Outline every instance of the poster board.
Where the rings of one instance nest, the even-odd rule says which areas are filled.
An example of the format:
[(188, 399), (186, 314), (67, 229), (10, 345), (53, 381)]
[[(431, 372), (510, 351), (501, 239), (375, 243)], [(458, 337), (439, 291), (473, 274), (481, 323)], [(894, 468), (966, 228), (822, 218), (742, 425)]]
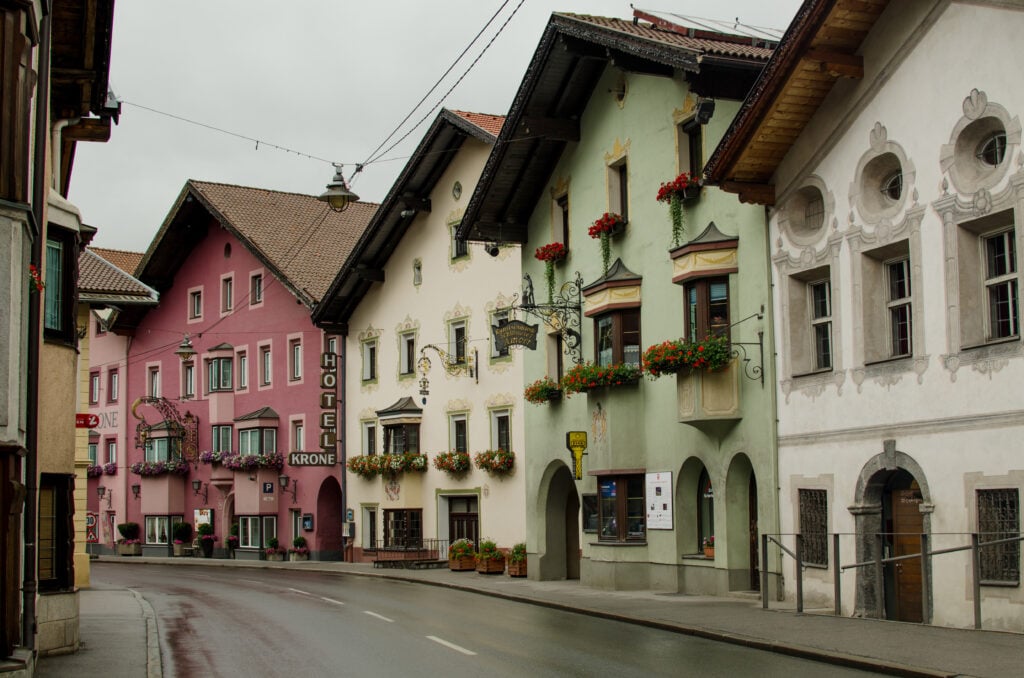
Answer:
[(648, 530), (673, 530), (672, 472), (645, 473), (646, 526)]

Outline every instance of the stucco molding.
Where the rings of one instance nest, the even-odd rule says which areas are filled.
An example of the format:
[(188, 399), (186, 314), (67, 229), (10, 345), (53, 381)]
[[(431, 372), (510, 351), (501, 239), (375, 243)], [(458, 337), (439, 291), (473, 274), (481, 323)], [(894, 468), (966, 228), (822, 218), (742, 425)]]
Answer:
[[(994, 189), (1010, 171), (1014, 154), (1019, 152), (1021, 140), (1021, 124), (1018, 116), (1012, 116), (1002, 105), (989, 101), (985, 91), (974, 88), (963, 101), (963, 115), (952, 128), (949, 142), (940, 148), (940, 166), (944, 176), (943, 191), (947, 191), (946, 177), (960, 194), (970, 195), (984, 189)], [(994, 131), (996, 126), (984, 124), (986, 118), (996, 120), (1006, 134), (1006, 148), (1004, 161), (994, 168), (984, 165), (976, 156), (978, 143), (987, 135), (986, 130)]]

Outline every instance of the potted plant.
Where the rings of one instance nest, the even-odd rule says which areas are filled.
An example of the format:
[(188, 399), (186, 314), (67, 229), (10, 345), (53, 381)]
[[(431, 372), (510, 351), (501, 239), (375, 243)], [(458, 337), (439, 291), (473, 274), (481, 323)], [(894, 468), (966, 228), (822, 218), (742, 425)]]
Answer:
[(559, 383), (547, 376), (528, 385), (524, 390), (524, 398), (529, 402), (535, 404), (543, 404), (551, 401), (560, 399), (562, 394)]
[(478, 453), (474, 457), (474, 462), (477, 468), (493, 475), (501, 475), (510, 474), (514, 467), (515, 456), (513, 452), (500, 449), (498, 450), (488, 450)]
[(504, 572), (505, 566), (505, 554), (497, 548), (496, 543), (492, 540), (482, 540), (480, 546), (480, 548), (476, 555), (476, 569), (478, 573), (485, 574), (500, 574)]
[(235, 551), (238, 547), (239, 541), (239, 525), (235, 523), (231, 525), (229, 535), (226, 540), (227, 547), (231, 558), (235, 558)]
[(103, 466), (99, 465), (89, 465), (86, 470), (88, 478), (92, 478), (97, 477), (103, 475)]
[(673, 245), (677, 247), (681, 244), (681, 237), (685, 222), (684, 201), (698, 197), (700, 188), (698, 181), (687, 172), (683, 172), (671, 181), (662, 183), (657, 194), (657, 201), (669, 203), (670, 210), (670, 216), (672, 223), (672, 231)]
[(277, 538), (271, 538), (267, 540), (267, 547), (265, 551), (266, 560), (270, 561), (281, 562), (283, 561), (286, 550), (279, 546), (279, 542)]
[(300, 535), (293, 538), (292, 547), (289, 551), (289, 561), (292, 562), (308, 561), (310, 550), (307, 545), (307, 539)]
[(191, 555), (191, 544), (193, 533), (193, 528), (191, 524), (186, 522), (173, 523), (172, 529), (173, 543), (173, 556)]
[(610, 264), (610, 238), (614, 235), (621, 233), (625, 226), (625, 221), (621, 215), (614, 213), (606, 212), (591, 225), (588, 230), (588, 234), (592, 238), (600, 240), (601, 251), (603, 266), (602, 271), (602, 275), (608, 271)]
[(199, 537), (199, 542), (204, 558), (212, 558), (215, 543), (219, 539), (214, 533), (214, 529), (211, 523), (200, 523), (197, 529)]
[(706, 558), (713, 559), (715, 556), (715, 538), (712, 534), (711, 536), (704, 538), (702, 543), (704, 555)]
[(449, 569), (453, 571), (467, 571), (475, 569), (475, 548), (473, 542), (465, 538), (461, 538), (451, 543), (448, 551)]
[(535, 258), (545, 263), (545, 278), (547, 286), (548, 298), (548, 304), (553, 304), (553, 293), (555, 281), (554, 276), (554, 267), (556, 263), (565, 259), (567, 251), (563, 243), (559, 242), (553, 242), (538, 248), (535, 252)]
[(610, 387), (636, 383), (642, 375), (641, 367), (625, 364), (603, 366), (587, 362), (575, 366), (563, 376), (561, 386), (564, 394), (569, 395), (600, 387)]
[(514, 545), (509, 553), (508, 562), (508, 574), (512, 577), (527, 577), (527, 558), (526, 545), (523, 541)]
[(117, 542), (118, 548), (118, 555), (125, 556), (137, 556), (141, 555), (140, 527), (138, 523), (132, 522), (125, 522), (127, 523), (118, 524), (117, 528), (122, 538)]
[(437, 454), (434, 459), (433, 463), (436, 469), (444, 471), (453, 476), (459, 476), (470, 470), (470, 458), (468, 452), (451, 451)]

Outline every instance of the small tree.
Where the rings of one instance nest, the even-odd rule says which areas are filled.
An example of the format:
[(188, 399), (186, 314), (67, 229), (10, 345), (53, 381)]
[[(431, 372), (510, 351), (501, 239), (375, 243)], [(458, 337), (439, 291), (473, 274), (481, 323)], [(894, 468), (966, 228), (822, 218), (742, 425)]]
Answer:
[(181, 522), (173, 524), (172, 528), (172, 532), (174, 540), (181, 543), (187, 543), (192, 540), (193, 528), (191, 524), (186, 522)]
[(117, 528), (119, 532), (124, 540), (138, 540), (140, 533), (140, 527), (138, 523), (132, 522), (125, 522), (127, 523), (118, 524)]

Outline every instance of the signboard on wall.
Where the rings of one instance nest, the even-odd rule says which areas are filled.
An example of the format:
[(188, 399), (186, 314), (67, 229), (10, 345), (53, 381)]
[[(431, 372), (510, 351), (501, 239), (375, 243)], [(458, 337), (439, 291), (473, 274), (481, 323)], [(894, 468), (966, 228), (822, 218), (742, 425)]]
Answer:
[(194, 509), (194, 525), (197, 529), (200, 524), (213, 524), (213, 509)]
[(337, 464), (337, 453), (331, 449), (331, 451), (311, 452), (290, 452), (288, 462), (289, 466), (333, 466)]
[(672, 472), (645, 473), (646, 519), (647, 529), (673, 530), (672, 477)]
[(321, 354), (321, 376), (320, 385), (322, 390), (320, 401), (321, 412), (320, 417), (320, 447), (326, 453), (336, 452), (337, 440), (337, 366), (338, 357), (334, 352), (326, 351)]
[(85, 413), (76, 413), (75, 424), (76, 428), (95, 428), (99, 426), (100, 422), (100, 418), (97, 414)]

